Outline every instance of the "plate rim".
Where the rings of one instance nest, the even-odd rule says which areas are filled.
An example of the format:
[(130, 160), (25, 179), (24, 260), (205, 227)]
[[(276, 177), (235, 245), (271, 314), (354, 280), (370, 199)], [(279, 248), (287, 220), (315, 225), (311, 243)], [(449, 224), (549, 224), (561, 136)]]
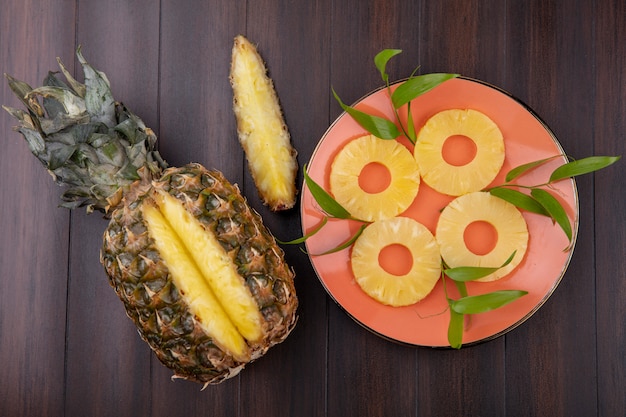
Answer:
[[(506, 328), (477, 340), (463, 343), (462, 347), (469, 347), (479, 345), (497, 339), (514, 330), (526, 322), (548, 301), (562, 281), (572, 260), (579, 232), (580, 214), (580, 208), (578, 188), (575, 178), (569, 178), (572, 189), (574, 216), (572, 224), (572, 237), (567, 256), (561, 268), (558, 276), (544, 296), (522, 317)], [(449, 345), (433, 345), (414, 343), (402, 340), (386, 335), (364, 323), (352, 314), (335, 296), (325, 283), (311, 257), (307, 241), (305, 241), (306, 253), (310, 264), (313, 269), (318, 280), (331, 300), (349, 317), (361, 327), (381, 338), (396, 344), (418, 348), (447, 350), (453, 348)], [(518, 104), (535, 119), (548, 134), (561, 154), (566, 156), (565, 150), (554, 132), (549, 126), (527, 103), (503, 88), (479, 79), (460, 75), (455, 78), (475, 83), (494, 90), (504, 95)], [(326, 138), (342, 118), (350, 116), (344, 109), (330, 124), (319, 139), (308, 160), (306, 166), (310, 166)], [(301, 192), (299, 197), (300, 203), (300, 215), (301, 231), (304, 237), (306, 233), (304, 221), (305, 193)], [(387, 88), (387, 85), (382, 85), (368, 92), (353, 102), (350, 106), (354, 107), (367, 98)], [(389, 83), (390, 88), (405, 82), (410, 78), (404, 78)], [(301, 183), (302, 190), (307, 187), (304, 177)]]

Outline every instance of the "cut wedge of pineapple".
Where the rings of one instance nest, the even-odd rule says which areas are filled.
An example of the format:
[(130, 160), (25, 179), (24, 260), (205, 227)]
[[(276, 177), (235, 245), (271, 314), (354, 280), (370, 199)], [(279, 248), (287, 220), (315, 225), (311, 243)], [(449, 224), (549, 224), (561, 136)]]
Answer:
[[(440, 277), (441, 271), (440, 251), (437, 243), (431, 232), (422, 224), (410, 218), (404, 217), (397, 217), (375, 222), (366, 228), (356, 241), (353, 247), (351, 257), (351, 267), (357, 283), (369, 296), (382, 303), (396, 307), (411, 305), (425, 298), (432, 290)], [(408, 271), (400, 274), (387, 271), (380, 263), (379, 258), (381, 251), (391, 245), (400, 245), (410, 252), (411, 260)]]
[(292, 146), (289, 133), (272, 80), (268, 76), (265, 64), (255, 47), (242, 35), (235, 37), (232, 53), (230, 80), (233, 91), (233, 107), (236, 118), (239, 141), (245, 152), (250, 170), (261, 199), (274, 211), (288, 209), (295, 205), (296, 193), (295, 183), (297, 170), (296, 151)]
[[(468, 109), (452, 109), (442, 111), (429, 118), (418, 134), (414, 154), (420, 168), (424, 182), (437, 191), (448, 195), (457, 196), (483, 189), (493, 181), (502, 167), (504, 161), (505, 151), (503, 136), (497, 125), (486, 115), (476, 110)], [(457, 165), (447, 161), (443, 151), (447, 139), (457, 136), (465, 137), (474, 142), (476, 151), (474, 156), (468, 163)]]
[[(420, 182), (420, 171), (416, 162), (408, 149), (396, 141), (392, 140), (383, 140), (371, 135), (365, 135), (351, 141), (342, 148), (333, 160), (330, 175), (330, 190), (336, 200), (356, 218), (367, 221), (374, 221), (393, 217), (401, 213), (409, 207), (418, 193)], [(389, 183), (381, 191), (369, 192), (362, 187), (360, 179), (364, 169), (371, 164), (381, 164), (389, 173)]]
[[(521, 263), (526, 253), (528, 242), (528, 231), (526, 222), (519, 210), (513, 205), (486, 192), (472, 192), (456, 198), (443, 210), (438, 221), (435, 235), (440, 247), (442, 258), (450, 268), (465, 266), (478, 267), (501, 267), (515, 251), (515, 255), (510, 263), (491, 274), (478, 280), (485, 282), (497, 280), (507, 275)], [(485, 253), (475, 253), (468, 246), (465, 233), (467, 228), (476, 222), (485, 222), (494, 227), (496, 234), (495, 245)], [(471, 238), (480, 240), (486, 236), (472, 236)]]

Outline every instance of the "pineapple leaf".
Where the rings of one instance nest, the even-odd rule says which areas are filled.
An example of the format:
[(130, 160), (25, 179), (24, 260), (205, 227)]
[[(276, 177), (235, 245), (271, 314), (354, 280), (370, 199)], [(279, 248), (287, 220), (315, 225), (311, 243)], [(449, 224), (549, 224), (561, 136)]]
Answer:
[(348, 211), (342, 206), (308, 175), (305, 164), (303, 172), (306, 184), (317, 203), (319, 204), (323, 211), (332, 217), (343, 219), (351, 219), (352, 217)]
[(531, 190), (531, 194), (545, 209), (553, 220), (562, 228), (571, 243), (572, 237), (572, 228), (569, 219), (565, 210), (558, 200), (554, 196), (544, 189), (536, 188)]
[(506, 174), (505, 181), (509, 182), (538, 166), (542, 165), (562, 155), (556, 155), (551, 157), (535, 161), (518, 166), (512, 169)]
[[(464, 314), (457, 312), (451, 308), (450, 311), (450, 317), (448, 329), (448, 341), (451, 347), (455, 349), (460, 349), (462, 346), (464, 330)], [(451, 303), (455, 300), (451, 300), (449, 302)]]
[(556, 168), (552, 173), (549, 180), (551, 182), (557, 181), (563, 179), (585, 174), (600, 170), (618, 161), (622, 157), (618, 156), (592, 156), (567, 163)]
[[(513, 259), (517, 251), (514, 251), (506, 261), (500, 267), (476, 267), (464, 266), (446, 269), (444, 271), (445, 274), (455, 282), (464, 282), (476, 280), (487, 276), (508, 265)], [(463, 296), (463, 291), (461, 291), (461, 292)]]
[(394, 108), (397, 109), (403, 105), (408, 103), (419, 96), (431, 90), (447, 80), (458, 77), (460, 74), (434, 73), (416, 76), (411, 78), (399, 85), (393, 93), (391, 98)]
[(519, 191), (513, 189), (497, 187), (489, 190), (490, 194), (500, 198), (512, 204), (521, 209), (534, 213), (546, 216), (550, 216), (546, 210), (537, 200), (530, 196)]
[(451, 310), (459, 314), (476, 314), (490, 311), (501, 307), (514, 301), (527, 294), (527, 291), (517, 290), (502, 290), (480, 295), (463, 297), (457, 300), (449, 300)]
[(86, 91), (84, 101), (88, 112), (90, 113), (92, 121), (98, 121), (103, 123), (110, 127), (116, 126), (115, 117), (115, 102), (111, 92), (109, 81), (104, 73), (93, 68), (86, 60), (82, 54), (80, 46), (76, 53), (79, 61), (82, 65), (85, 77), (85, 81)]
[(389, 60), (393, 57), (401, 53), (403, 51), (399, 49), (384, 49), (375, 56), (374, 61), (376, 67), (379, 71), (384, 82), (388, 84), (389, 80), (389, 76), (386, 72), (386, 66)]
[(335, 98), (344, 111), (350, 115), (355, 121), (370, 133), (382, 139), (396, 139), (400, 134), (400, 132), (394, 123), (384, 118), (367, 114), (343, 103), (333, 88), (332, 92)]

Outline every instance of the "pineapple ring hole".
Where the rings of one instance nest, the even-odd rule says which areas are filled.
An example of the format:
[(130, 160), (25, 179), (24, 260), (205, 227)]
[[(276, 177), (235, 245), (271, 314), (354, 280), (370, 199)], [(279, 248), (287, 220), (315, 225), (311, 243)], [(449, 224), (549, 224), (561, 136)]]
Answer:
[(403, 276), (408, 274), (411, 270), (413, 266), (413, 257), (411, 251), (404, 245), (394, 243), (383, 247), (379, 253), (378, 260), (380, 267), (388, 273), (397, 276)]
[(474, 254), (480, 256), (488, 255), (496, 246), (498, 242), (498, 232), (494, 225), (486, 221), (478, 220), (470, 223), (465, 229), (463, 235), (464, 242), (468, 250)]
[(477, 146), (474, 140), (467, 136), (463, 135), (452, 135), (445, 140), (442, 147), (442, 157), (445, 162), (453, 166), (464, 166), (473, 161), (477, 153)]
[(392, 178), (390, 171), (384, 164), (377, 162), (370, 162), (363, 167), (358, 177), (358, 186), (365, 192), (371, 194), (376, 194), (385, 191), (390, 186)]

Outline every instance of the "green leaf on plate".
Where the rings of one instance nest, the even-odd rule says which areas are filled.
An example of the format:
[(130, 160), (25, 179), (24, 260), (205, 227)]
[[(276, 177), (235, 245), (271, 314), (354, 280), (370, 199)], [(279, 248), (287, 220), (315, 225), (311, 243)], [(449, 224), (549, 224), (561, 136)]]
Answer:
[(391, 121), (381, 117), (367, 114), (343, 103), (333, 88), (332, 92), (335, 98), (345, 112), (349, 114), (355, 121), (370, 133), (379, 138), (384, 139), (394, 139), (400, 136), (400, 132), (396, 125)]
[(446, 269), (444, 271), (445, 274), (455, 282), (464, 282), (476, 280), (487, 276), (508, 265), (513, 259), (517, 251), (514, 251), (506, 261), (500, 267), (480, 267), (464, 266)]
[(450, 317), (448, 329), (448, 341), (451, 347), (456, 349), (460, 349), (462, 347), (462, 343), (464, 330), (464, 315), (455, 311), (452, 309), (450, 309)]
[(386, 66), (389, 60), (393, 57), (401, 53), (403, 50), (395, 49), (384, 49), (375, 56), (374, 61), (376, 67), (379, 71), (384, 82), (388, 85), (388, 80), (389, 78), (386, 72)]
[(532, 197), (517, 190), (501, 187), (497, 187), (489, 190), (490, 194), (502, 199), (512, 204), (521, 209), (534, 213), (546, 216), (550, 215), (539, 202)]
[(364, 230), (368, 225), (369, 224), (364, 224), (362, 225), (361, 225), (357, 232), (350, 239), (345, 242), (334, 248), (318, 254), (311, 254), (311, 256), (321, 256), (341, 251), (351, 246), (358, 238), (362, 233)]
[(320, 206), (322, 210), (332, 217), (343, 219), (348, 219), (352, 218), (349, 212), (342, 206), (308, 175), (305, 165), (303, 172), (306, 184), (315, 200)]
[(431, 73), (413, 77), (399, 85), (393, 93), (391, 98), (394, 108), (398, 109), (403, 105), (408, 103), (412, 100), (436, 87), (447, 80), (458, 77), (460, 74), (435, 73)]
[(517, 290), (501, 290), (485, 294), (480, 295), (463, 297), (457, 300), (449, 300), (451, 309), (457, 313), (462, 314), (475, 314), (487, 312), (501, 307), (514, 301), (527, 294), (527, 291)]
[(276, 238), (276, 241), (280, 244), (288, 245), (289, 244), (298, 244), (303, 243), (309, 238), (319, 232), (328, 221), (328, 216), (323, 216), (322, 220), (318, 226), (313, 229), (308, 233), (299, 238), (289, 241), (282, 241)]
[(553, 220), (562, 228), (571, 243), (572, 237), (572, 228), (569, 219), (565, 210), (558, 200), (547, 191), (539, 188), (531, 189), (531, 194), (545, 209)]
[(550, 177), (550, 182), (585, 174), (600, 170), (618, 161), (622, 157), (618, 156), (592, 156), (589, 157), (570, 162), (560, 166), (553, 171)]
[(562, 155), (556, 155), (551, 157), (535, 161), (518, 166), (512, 169), (506, 174), (505, 181), (509, 182), (520, 176), (530, 170), (554, 159)]

